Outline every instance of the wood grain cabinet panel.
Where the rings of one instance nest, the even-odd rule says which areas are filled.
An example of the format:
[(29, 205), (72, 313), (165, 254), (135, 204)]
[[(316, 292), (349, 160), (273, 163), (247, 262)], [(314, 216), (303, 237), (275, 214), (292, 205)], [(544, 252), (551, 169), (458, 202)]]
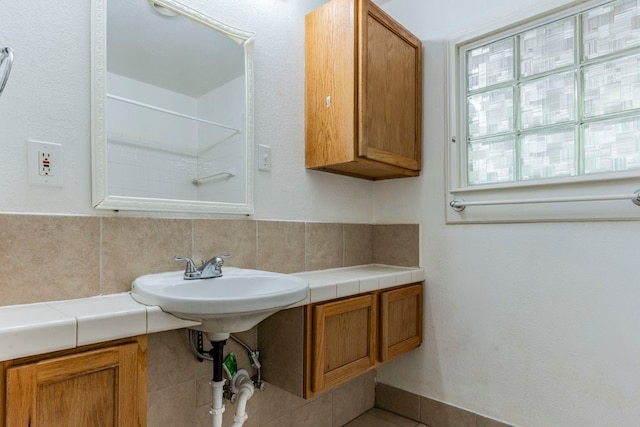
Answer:
[(382, 292), (380, 296), (380, 361), (385, 362), (418, 346), (422, 343), (423, 289), (422, 285), (418, 284), (409, 286)]
[(281, 311), (264, 320), (258, 327), (258, 345), (261, 350), (262, 372), (266, 381), (295, 395), (308, 398), (345, 382), (399, 355), (419, 346), (422, 342), (423, 283), (415, 283), (385, 290), (377, 291)]
[(375, 296), (371, 294), (324, 304), (313, 305), (308, 311), (310, 318), (307, 324), (311, 327), (307, 330), (308, 358), (309, 356), (310, 381), (306, 381), (309, 387), (308, 393), (313, 393), (327, 389), (351, 379), (375, 366), (376, 362), (376, 348), (377, 309)]
[(306, 168), (375, 180), (419, 175), (421, 167), (422, 121), (422, 45), (420, 40), (398, 23), (370, 0), (332, 0), (306, 16), (305, 86), (306, 138)]
[(51, 356), (4, 362), (3, 375), (5, 379), (4, 411), (4, 427), (45, 427), (54, 426), (77, 427), (96, 426), (141, 427), (146, 425), (146, 337), (141, 337), (132, 342), (125, 342), (107, 347), (57, 353)]

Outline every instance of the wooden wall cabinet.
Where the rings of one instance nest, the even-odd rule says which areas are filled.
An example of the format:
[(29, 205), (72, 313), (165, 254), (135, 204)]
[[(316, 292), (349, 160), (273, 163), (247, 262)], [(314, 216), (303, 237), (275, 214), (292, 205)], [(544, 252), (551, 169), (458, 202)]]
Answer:
[(133, 339), (116, 341), (108, 344), (89, 346), (62, 352), (3, 362), (1, 375), (5, 386), (0, 395), (0, 427), (36, 427), (57, 426), (74, 427), (97, 426), (146, 427), (146, 356), (147, 344), (146, 335)]
[(306, 16), (305, 86), (306, 164), (307, 168), (375, 180), (419, 175), (421, 167), (422, 121), (422, 45), (420, 40), (398, 23), (370, 0), (332, 0)]
[(307, 398), (345, 382), (378, 366), (383, 363), (420, 345), (422, 340), (423, 287), (421, 283), (403, 286), (285, 310), (269, 317), (259, 325), (258, 336), (263, 373), (265, 380), (296, 395)]

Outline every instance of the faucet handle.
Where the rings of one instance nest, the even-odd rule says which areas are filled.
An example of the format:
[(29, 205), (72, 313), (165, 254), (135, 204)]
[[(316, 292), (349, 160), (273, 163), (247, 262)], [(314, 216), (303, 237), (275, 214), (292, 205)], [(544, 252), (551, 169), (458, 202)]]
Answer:
[(213, 258), (207, 261), (203, 260), (201, 261), (203, 267), (209, 264), (213, 264), (217, 266), (221, 266), (224, 265), (224, 259), (229, 257), (232, 255), (229, 253), (224, 253), (213, 257)]
[(225, 264), (223, 259), (231, 255), (226, 253), (214, 257), (207, 261), (202, 260), (202, 266), (200, 270), (200, 278), (205, 279), (218, 277), (222, 276), (222, 266)]
[(200, 272), (191, 258), (175, 256), (174, 260), (177, 261), (186, 261), (185, 272), (184, 274), (185, 278), (192, 278), (198, 276), (199, 276)]
[(215, 257), (216, 261), (218, 261), (223, 264), (224, 263), (223, 259), (225, 259), (231, 256), (231, 254), (229, 253), (224, 253)]

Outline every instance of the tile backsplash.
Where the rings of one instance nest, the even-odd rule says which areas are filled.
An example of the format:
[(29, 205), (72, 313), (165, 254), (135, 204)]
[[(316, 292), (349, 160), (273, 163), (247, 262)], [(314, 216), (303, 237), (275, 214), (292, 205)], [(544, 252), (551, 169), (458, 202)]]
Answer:
[(101, 222), (99, 218), (58, 216), (0, 215), (0, 305), (6, 305), (87, 297), (101, 294)]
[(414, 224), (387, 225), (267, 221), (247, 219), (180, 219), (125, 217), (102, 217), (2, 214), (0, 221), (0, 306), (78, 298), (129, 291), (133, 279), (141, 275), (182, 269), (184, 265), (173, 260), (176, 255), (193, 257), (196, 261), (226, 252), (231, 253), (225, 265), (287, 273), (374, 263), (414, 266), (419, 265), (419, 227)]

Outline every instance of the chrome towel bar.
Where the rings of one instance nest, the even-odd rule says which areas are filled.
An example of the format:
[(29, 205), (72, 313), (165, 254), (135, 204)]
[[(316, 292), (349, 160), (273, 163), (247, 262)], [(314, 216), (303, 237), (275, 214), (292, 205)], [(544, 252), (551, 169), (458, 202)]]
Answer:
[(610, 195), (588, 196), (563, 197), (531, 199), (515, 199), (476, 201), (470, 202), (460, 198), (456, 198), (449, 203), (450, 207), (457, 212), (463, 211), (468, 206), (506, 205), (515, 204), (527, 204), (550, 203), (573, 202), (600, 201), (625, 200), (630, 200), (636, 205), (640, 206), (640, 189), (631, 194), (618, 194)]
[(191, 181), (195, 186), (200, 185), (204, 182), (203, 181), (211, 179), (216, 177), (223, 176), (229, 178), (234, 177), (236, 176), (236, 172), (235, 168), (231, 168), (229, 169), (223, 170), (204, 177), (199, 178), (195, 178)]

